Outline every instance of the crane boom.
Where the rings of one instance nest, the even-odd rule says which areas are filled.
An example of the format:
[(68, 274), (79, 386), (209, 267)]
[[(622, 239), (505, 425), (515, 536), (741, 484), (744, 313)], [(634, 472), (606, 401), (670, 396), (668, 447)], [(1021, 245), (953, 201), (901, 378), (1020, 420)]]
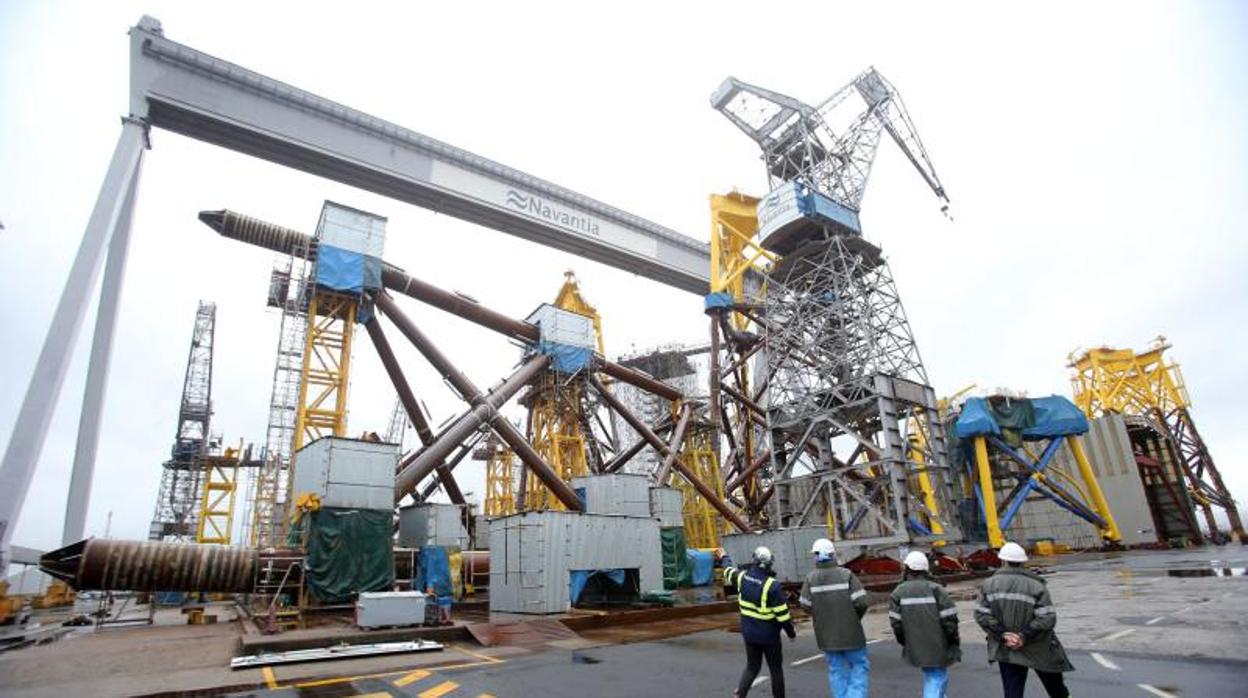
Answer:
[[(859, 211), (881, 134), (887, 133), (923, 178), (936, 196), (944, 202), (943, 211), (947, 209), (949, 200), (898, 92), (877, 70), (869, 68), (815, 107), (795, 98), (728, 77), (711, 97), (711, 105), (761, 146), (772, 189), (786, 182), (801, 181), (853, 211)], [(856, 102), (848, 98), (856, 94), (862, 104), (855, 110)]]

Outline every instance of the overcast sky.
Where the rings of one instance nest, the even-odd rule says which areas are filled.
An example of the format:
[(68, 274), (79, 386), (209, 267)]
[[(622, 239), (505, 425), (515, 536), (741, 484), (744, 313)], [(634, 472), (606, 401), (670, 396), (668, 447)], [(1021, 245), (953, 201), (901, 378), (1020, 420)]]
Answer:
[[(708, 194), (733, 189), (764, 194), (765, 179), (755, 146), (707, 104), (711, 92), (727, 74), (816, 103), (871, 64), (899, 88), (953, 202), (953, 223), (892, 143), (883, 143), (863, 206), (863, 231), (887, 253), (928, 371), (939, 394), (970, 385), (1069, 395), (1067, 353), (1103, 344), (1142, 348), (1164, 333), (1182, 364), (1200, 428), (1233, 491), (1248, 500), (1248, 433), (1243, 426), (1248, 377), (1240, 357), (1248, 336), (1248, 243), (1243, 235), (1248, 206), (1248, 6), (1241, 2), (1042, 3), (1031, 10), (995, 3), (819, 3), (782, 9), (774, 2), (682, 8), (680, 3), (598, 4), (338, 3), (4, 2), (0, 4), (0, 291), (6, 299), (0, 340), (0, 448), (7, 444), (28, 380), (128, 106), (127, 29), (147, 12), (177, 41), (571, 188), (703, 240), (708, 239)], [(218, 237), (195, 219), (199, 210), (228, 208), (311, 232), (325, 198), (389, 217), (386, 258), (416, 275), (517, 317), (552, 299), (569, 267), (603, 315), (607, 350), (612, 356), (661, 343), (706, 341), (700, 298), (619, 271), (409, 206), (158, 130), (143, 172), (88, 527), (99, 536), (111, 511), (113, 537), (144, 538), (173, 434), (191, 326), (199, 298), (218, 303), (213, 426), (229, 440), (264, 441), (278, 318), (264, 307), (272, 254)], [(88, 317), (14, 542), (47, 549), (59, 543), (92, 320)], [(492, 384), (515, 364), (518, 350), (497, 336), (412, 301), (403, 306), (479, 385)], [(394, 395), (367, 341), (359, 343), (353, 374), (350, 431), (384, 430)], [(439, 423), (462, 407), (415, 352), (395, 341), (411, 381)], [(461, 476), (465, 489), (484, 494), (480, 464)]]

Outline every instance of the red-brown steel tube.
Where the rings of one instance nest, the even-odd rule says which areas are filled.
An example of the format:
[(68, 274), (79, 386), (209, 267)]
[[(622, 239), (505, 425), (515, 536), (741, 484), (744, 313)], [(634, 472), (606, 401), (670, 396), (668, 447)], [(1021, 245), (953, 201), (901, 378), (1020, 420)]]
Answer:
[[(678, 458), (674, 458), (672, 466), (695, 490), (723, 516), (742, 532), (751, 532), (752, 528)], [(669, 446), (604, 387), (598, 377), (591, 374), (590, 381), (608, 406), (623, 417), (646, 441), (660, 453), (665, 455), (670, 451)]]
[[(40, 569), (80, 590), (119, 591), (193, 591), (235, 593), (252, 592), (258, 566), (263, 563), (266, 553), (253, 549), (214, 545), (185, 544), (159, 541), (132, 541), (92, 538), (46, 554), (40, 559)], [(287, 551), (283, 556), (267, 552), (268, 557), (279, 557), (285, 560), (296, 559), (302, 554)]]
[[(398, 362), (375, 314), (373, 313), (365, 324), (366, 329), (405, 410), (415, 430), (422, 445), (427, 446), (433, 441), (434, 435)], [(448, 466), (444, 462), (434, 465), (441, 483), (452, 502), (458, 505), (466, 504), (462, 493)]]
[(669, 445), (669, 449), (656, 474), (655, 481), (659, 486), (667, 486), (667, 481), (675, 459), (682, 446), (685, 434), (693, 414), (693, 405), (686, 402), (681, 407), (680, 417), (672, 434)]

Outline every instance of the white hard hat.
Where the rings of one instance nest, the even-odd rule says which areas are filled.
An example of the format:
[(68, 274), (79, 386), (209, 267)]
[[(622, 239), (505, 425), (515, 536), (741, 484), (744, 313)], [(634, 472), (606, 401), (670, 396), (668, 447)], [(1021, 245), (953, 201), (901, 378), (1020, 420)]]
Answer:
[(906, 568), (915, 571), (929, 571), (929, 561), (927, 556), (921, 551), (911, 551), (905, 558), (904, 563)]
[(753, 552), (753, 560), (758, 564), (768, 566), (772, 564), (773, 556), (769, 548), (762, 546), (758, 546)]
[(1016, 563), (1021, 563), (1027, 561), (1028, 557), (1024, 549), (1016, 543), (1012, 542), (1007, 542), (999, 549), (998, 556), (1002, 561)]
[(834, 544), (831, 540), (825, 538), (821, 538), (814, 541), (811, 552), (813, 554), (824, 556), (830, 556), (835, 555), (836, 551)]

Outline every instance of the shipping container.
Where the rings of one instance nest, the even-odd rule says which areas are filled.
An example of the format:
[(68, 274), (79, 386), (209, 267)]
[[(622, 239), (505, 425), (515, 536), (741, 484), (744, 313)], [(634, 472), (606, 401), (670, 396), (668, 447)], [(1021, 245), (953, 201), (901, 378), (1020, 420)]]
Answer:
[(324, 437), (305, 446), (296, 453), (292, 498), (305, 493), (313, 493), (320, 497), (322, 507), (391, 510), (394, 504), (394, 475), (399, 456), (399, 446), (390, 444), (335, 437)]

